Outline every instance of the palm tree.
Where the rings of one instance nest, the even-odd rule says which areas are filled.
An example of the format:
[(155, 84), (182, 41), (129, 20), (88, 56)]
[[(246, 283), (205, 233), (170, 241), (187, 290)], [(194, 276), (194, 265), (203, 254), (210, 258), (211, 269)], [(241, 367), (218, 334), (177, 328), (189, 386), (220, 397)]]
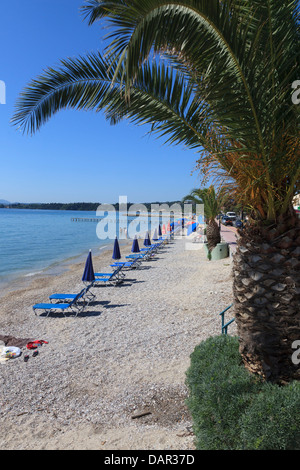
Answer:
[(88, 0), (82, 10), (90, 23), (107, 21), (109, 26), (109, 44), (104, 58), (98, 53), (63, 61), (58, 69), (49, 69), (26, 87), (19, 97), (13, 122), (32, 134), (57, 111), (67, 107), (102, 111), (113, 124), (125, 117), (132, 122), (150, 124), (152, 130), (172, 144), (182, 144), (199, 152), (198, 166), (205, 177), (212, 176), (219, 180), (230, 178), (239, 202), (251, 212), (250, 222), (240, 238), (233, 270), (233, 283), (235, 314), (240, 342), (240, 351), (246, 367), (270, 381), (280, 383), (300, 378), (300, 368), (292, 362), (293, 342), (300, 339), (300, 224), (292, 205), (293, 196), (299, 191), (300, 169), (299, 108), (292, 101), (292, 83), (299, 79), (300, 48), (299, 43), (299, 8), (297, 0), (184, 0), (178, 1), (158, 0)]
[(207, 245), (209, 253), (215, 248), (217, 244), (221, 242), (220, 229), (218, 224), (215, 219), (220, 212), (224, 201), (224, 191), (220, 190), (217, 195), (213, 184), (207, 188), (201, 189), (196, 188), (191, 191), (191, 193), (185, 196), (182, 201), (184, 202), (189, 201), (198, 204), (204, 204), (204, 215), (206, 219), (206, 227)]

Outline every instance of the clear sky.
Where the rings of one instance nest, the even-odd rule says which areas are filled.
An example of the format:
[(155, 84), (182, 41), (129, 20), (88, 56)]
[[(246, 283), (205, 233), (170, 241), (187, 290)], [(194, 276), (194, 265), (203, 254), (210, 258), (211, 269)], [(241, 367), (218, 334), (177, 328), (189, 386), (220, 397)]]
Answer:
[(126, 195), (129, 202), (178, 201), (200, 183), (197, 174), (191, 175), (197, 156), (195, 152), (181, 147), (164, 145), (164, 140), (148, 135), (146, 126), (134, 126), (127, 121), (112, 127), (102, 114), (72, 110), (59, 112), (33, 136), (21, 133), (10, 122), (18, 95), (26, 84), (49, 66), (55, 67), (61, 59), (81, 55), (102, 49), (105, 32), (99, 22), (89, 27), (78, 9), (84, 4), (84, 0), (15, 0), (0, 3), (0, 80), (6, 84), (6, 104), (0, 104), (0, 137), (1, 141), (0, 198), (13, 202), (118, 202), (119, 196)]

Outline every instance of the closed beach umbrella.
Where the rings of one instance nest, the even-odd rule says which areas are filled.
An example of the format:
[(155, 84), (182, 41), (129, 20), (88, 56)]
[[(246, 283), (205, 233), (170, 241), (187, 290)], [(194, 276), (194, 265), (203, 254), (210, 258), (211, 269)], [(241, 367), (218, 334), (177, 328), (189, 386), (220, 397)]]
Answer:
[(112, 258), (116, 260), (121, 259), (121, 255), (118, 241), (117, 236), (114, 243), (114, 246)]
[(162, 236), (162, 233), (160, 224), (159, 223), (158, 231), (158, 235), (161, 236)]
[(165, 224), (163, 224), (162, 231), (163, 234), (166, 234), (166, 231)]
[(155, 228), (154, 234), (152, 238), (155, 242), (156, 241), (158, 240), (157, 232), (157, 229)]
[(82, 280), (84, 282), (91, 282), (95, 280), (94, 271), (93, 267), (91, 250), (89, 250), (89, 253), (87, 258), (83, 275)]
[(131, 251), (134, 253), (138, 253), (140, 252), (139, 245), (137, 238), (135, 236), (135, 238), (133, 242)]
[(149, 232), (147, 232), (144, 240), (144, 246), (150, 246), (151, 244), (150, 238), (149, 236)]
[(170, 224), (169, 222), (167, 226), (167, 230), (169, 233), (171, 229)]

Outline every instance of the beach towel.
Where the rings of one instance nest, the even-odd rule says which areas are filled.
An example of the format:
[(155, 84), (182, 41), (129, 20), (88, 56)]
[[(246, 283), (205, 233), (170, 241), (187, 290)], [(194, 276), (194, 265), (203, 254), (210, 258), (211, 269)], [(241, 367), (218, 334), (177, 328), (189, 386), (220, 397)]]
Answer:
[(26, 345), (27, 349), (35, 349), (39, 347), (40, 346), (42, 346), (42, 344), (48, 344), (48, 342), (44, 340), (34, 340), (36, 341), (28, 342)]

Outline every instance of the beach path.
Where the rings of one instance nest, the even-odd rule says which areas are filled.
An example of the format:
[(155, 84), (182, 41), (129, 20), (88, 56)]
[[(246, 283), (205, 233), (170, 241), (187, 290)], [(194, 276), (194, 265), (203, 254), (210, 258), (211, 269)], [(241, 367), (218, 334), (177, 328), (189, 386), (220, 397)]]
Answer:
[(233, 255), (234, 254), (236, 250), (238, 233), (236, 228), (232, 226), (226, 226), (222, 224), (221, 225), (221, 235), (225, 241), (229, 244), (230, 251)]

